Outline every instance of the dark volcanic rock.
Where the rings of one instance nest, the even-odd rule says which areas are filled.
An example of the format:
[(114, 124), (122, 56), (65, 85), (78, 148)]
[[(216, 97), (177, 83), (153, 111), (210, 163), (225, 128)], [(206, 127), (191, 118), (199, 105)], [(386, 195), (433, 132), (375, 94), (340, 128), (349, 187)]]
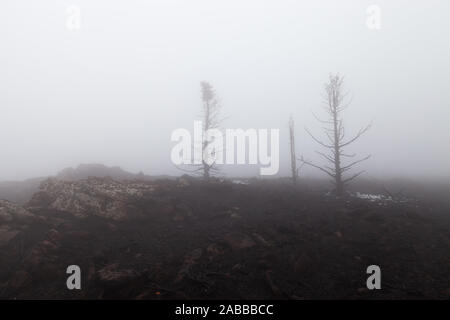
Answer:
[(17, 234), (21, 231), (12, 229), (8, 226), (0, 226), (0, 247), (6, 246), (10, 241), (11, 240), (16, 237)]
[[(378, 299), (449, 299), (450, 261), (448, 251), (450, 244), (450, 205), (446, 199), (439, 202), (405, 202), (385, 201), (381, 203), (360, 199), (349, 198), (344, 201), (315, 192), (310, 192), (269, 181), (253, 182), (248, 185), (214, 181), (210, 184), (184, 177), (177, 180), (139, 181), (118, 181), (107, 178), (93, 178), (76, 181), (46, 180), (25, 209), (11, 202), (0, 201), (0, 298), (53, 299), (96, 298), (183, 299)], [(373, 264), (381, 265), (383, 290), (366, 290), (367, 267)], [(82, 269), (82, 290), (66, 290), (66, 267), (75, 264)]]
[(103, 285), (113, 287), (123, 285), (128, 283), (139, 276), (137, 272), (131, 269), (125, 269), (119, 268), (119, 263), (115, 263), (107, 266), (101, 269), (97, 273), (98, 279)]

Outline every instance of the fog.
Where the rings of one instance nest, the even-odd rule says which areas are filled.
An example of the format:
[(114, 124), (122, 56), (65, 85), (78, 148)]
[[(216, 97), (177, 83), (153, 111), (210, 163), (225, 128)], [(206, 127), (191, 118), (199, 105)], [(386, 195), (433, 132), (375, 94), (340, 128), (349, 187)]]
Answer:
[[(371, 130), (350, 147), (349, 152), (373, 156), (359, 167), (368, 171), (366, 177), (400, 177), (423, 178), (450, 177), (450, 97), (449, 91), (450, 59), (450, 1), (333, 1), (189, 0), (115, 1), (107, 0), (40, 1), (8, 0), (0, 3), (0, 120), (1, 180), (21, 179), (53, 174), (64, 168), (82, 163), (100, 163), (120, 166), (126, 170), (154, 175), (165, 174), (183, 174), (170, 162), (171, 132), (179, 127), (191, 130), (201, 111), (200, 81), (209, 81), (215, 88), (222, 106), (223, 128), (280, 128), (280, 175), (289, 175), (288, 117), (292, 114), (296, 124), (296, 151), (314, 161), (322, 161), (314, 151), (321, 148), (305, 133), (304, 126), (319, 136), (321, 125), (314, 118), (311, 112), (321, 115), (323, 87), (330, 72), (345, 75), (345, 87), (354, 99), (344, 115), (349, 134), (357, 132), (360, 127), (373, 122)], [(367, 7), (373, 3), (381, 8), (381, 28), (375, 31), (367, 27)], [(226, 176), (257, 175), (259, 166), (224, 166)], [(72, 5), (80, 9), (80, 28), (71, 29), (66, 26), (69, 14), (66, 9)], [(323, 176), (313, 168), (307, 168), (300, 174)]]

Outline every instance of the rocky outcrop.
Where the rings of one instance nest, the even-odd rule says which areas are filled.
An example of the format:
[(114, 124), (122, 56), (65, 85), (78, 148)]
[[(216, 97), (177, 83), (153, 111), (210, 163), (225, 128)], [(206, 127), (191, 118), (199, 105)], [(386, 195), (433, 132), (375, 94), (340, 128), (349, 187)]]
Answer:
[(35, 216), (20, 205), (14, 203), (7, 200), (0, 200), (0, 223), (21, 222), (29, 220)]
[(146, 194), (151, 193), (154, 189), (152, 184), (145, 182), (137, 182), (133, 181), (123, 182), (116, 181), (110, 178), (90, 178), (85, 180), (73, 181), (65, 181), (53, 179), (48, 179), (41, 184), (41, 191), (35, 194), (28, 205), (31, 207), (41, 207), (71, 213), (77, 217), (83, 218), (92, 215), (119, 220), (125, 219), (128, 213), (136, 208), (136, 202)]
[(0, 200), (0, 248), (6, 245), (18, 235), (28, 222), (32, 221), (35, 217), (34, 215), (24, 208), (16, 204), (6, 200)]
[(119, 167), (110, 167), (100, 164), (81, 164), (75, 168), (68, 168), (64, 169), (57, 174), (56, 178), (60, 180), (76, 181), (79, 180), (87, 179), (90, 177), (96, 177), (100, 178), (109, 177), (116, 180), (131, 180), (137, 178), (141, 178), (145, 175), (136, 175), (132, 173), (125, 171)]
[(18, 230), (13, 229), (9, 226), (5, 225), (6, 226), (0, 226), (0, 248), (6, 245), (19, 234), (20, 231)]

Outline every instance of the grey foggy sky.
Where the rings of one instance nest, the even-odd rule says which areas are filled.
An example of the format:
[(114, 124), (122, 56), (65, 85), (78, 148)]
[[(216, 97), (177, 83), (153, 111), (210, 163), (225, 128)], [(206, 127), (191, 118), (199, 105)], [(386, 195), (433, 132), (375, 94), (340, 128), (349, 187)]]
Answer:
[[(141, 170), (148, 174), (179, 174), (170, 161), (171, 131), (181, 127), (192, 130), (193, 122), (200, 113), (200, 81), (207, 80), (213, 84), (222, 102), (225, 128), (280, 128), (280, 174), (289, 174), (287, 123), (289, 114), (293, 113), (296, 124), (297, 152), (313, 160), (320, 160), (313, 152), (319, 149), (302, 129), (305, 125), (318, 135), (320, 126), (310, 113), (321, 114), (321, 93), (329, 72), (345, 74), (345, 86), (354, 97), (344, 116), (349, 133), (373, 120), (373, 128), (348, 150), (364, 155), (371, 153), (373, 158), (359, 166), (375, 177), (396, 176), (427, 177), (450, 176), (450, 80), (450, 1), (389, 1), (209, 0), (121, 0), (68, 0), (3, 0), (0, 5), (0, 143), (1, 157), (0, 180), (25, 178), (53, 174), (65, 167), (86, 163), (117, 165), (134, 172)], [(366, 9), (371, 3), (381, 7), (381, 31), (369, 30), (366, 26)], [(66, 29), (67, 9), (71, 4), (81, 8), (81, 29), (73, 31)], [(259, 167), (255, 166), (246, 171), (241, 167), (226, 168), (227, 174), (257, 174)], [(319, 174), (309, 168), (304, 174)]]

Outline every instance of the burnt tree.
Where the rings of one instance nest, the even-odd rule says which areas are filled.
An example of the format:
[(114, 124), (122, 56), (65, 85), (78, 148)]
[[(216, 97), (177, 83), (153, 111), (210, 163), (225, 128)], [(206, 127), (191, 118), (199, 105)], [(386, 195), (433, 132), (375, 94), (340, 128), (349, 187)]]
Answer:
[(350, 170), (357, 164), (370, 158), (370, 155), (360, 159), (352, 161), (347, 164), (343, 163), (344, 158), (354, 158), (357, 154), (348, 154), (344, 152), (344, 148), (354, 142), (370, 129), (370, 124), (360, 129), (356, 135), (351, 138), (347, 138), (342, 116), (342, 112), (348, 107), (349, 103), (344, 102), (347, 94), (343, 92), (343, 78), (338, 74), (329, 76), (329, 82), (325, 84), (324, 109), (327, 115), (326, 120), (323, 120), (314, 115), (314, 116), (320, 123), (324, 124), (323, 131), (328, 140), (323, 141), (317, 138), (306, 128), (305, 129), (315, 142), (325, 148), (328, 152), (323, 152), (315, 151), (327, 161), (327, 165), (321, 166), (315, 164), (302, 158), (300, 160), (305, 164), (316, 168), (333, 178), (333, 182), (335, 186), (335, 191), (337, 196), (342, 196), (344, 193), (345, 185), (365, 171), (360, 171), (348, 177), (344, 177), (344, 173)]
[(217, 129), (219, 128), (220, 121), (218, 117), (220, 109), (220, 105), (213, 87), (210, 83), (206, 82), (201, 82), (201, 89), (203, 106), (202, 109), (202, 148), (201, 152), (202, 156), (201, 162), (201, 170), (203, 174), (203, 178), (206, 180), (209, 180), (210, 176), (218, 170), (215, 162), (210, 163), (210, 161), (208, 161), (208, 157), (211, 156), (208, 151), (208, 147), (211, 142), (208, 138), (207, 134), (208, 130)]
[(291, 115), (289, 119), (289, 127), (290, 149), (291, 163), (292, 181), (293, 185), (296, 185), (298, 177), (297, 159), (296, 155), (295, 146), (295, 124), (292, 115)]

